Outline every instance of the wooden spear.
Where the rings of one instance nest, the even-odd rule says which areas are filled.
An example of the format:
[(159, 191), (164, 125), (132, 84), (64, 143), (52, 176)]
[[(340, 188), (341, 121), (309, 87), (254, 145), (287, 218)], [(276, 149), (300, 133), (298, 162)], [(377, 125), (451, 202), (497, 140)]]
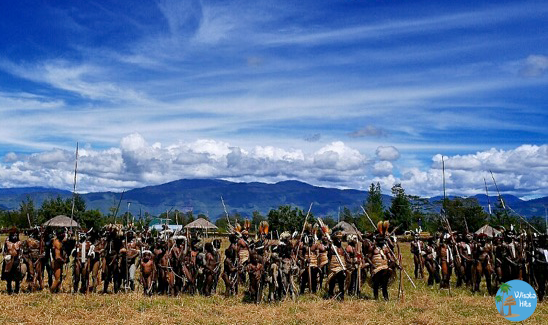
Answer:
[(76, 151), (75, 158), (76, 156), (75, 163), (74, 179), (73, 186), (73, 196), (72, 200), (71, 217), (71, 223), (70, 227), (71, 237), (72, 235), (72, 231), (74, 220), (73, 222), (74, 216), (75, 205), (76, 187), (77, 178), (78, 158), (78, 152), (79, 146), (78, 148), (78, 143), (77, 141)]

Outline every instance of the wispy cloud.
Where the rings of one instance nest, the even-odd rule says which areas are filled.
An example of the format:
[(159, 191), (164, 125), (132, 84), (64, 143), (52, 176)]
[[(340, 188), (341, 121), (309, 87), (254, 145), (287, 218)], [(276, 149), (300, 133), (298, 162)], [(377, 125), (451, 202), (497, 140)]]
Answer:
[(395, 20), (391, 19), (384, 22), (377, 22), (367, 25), (342, 28), (325, 31), (320, 30), (312, 32), (300, 30), (291, 30), (287, 33), (265, 35), (264, 39), (270, 44), (277, 45), (283, 44), (316, 45), (337, 42), (354, 42), (359, 39), (375, 39), (398, 35), (421, 34), (436, 32), (452, 29), (474, 28), (496, 24), (521, 18), (541, 18), (548, 10), (548, 6), (544, 5), (532, 7), (520, 5), (510, 5), (501, 7), (495, 7), (487, 9), (422, 18)]
[(35, 94), (22, 92), (16, 93), (6, 93), (0, 92), (0, 112), (9, 113), (9, 112), (13, 113), (17, 111), (26, 110), (50, 110), (57, 108), (62, 108), (65, 104), (64, 100), (54, 99), (48, 97)]
[(316, 142), (320, 141), (321, 137), (321, 134), (319, 133), (314, 133), (316, 134), (309, 135), (304, 137), (304, 140), (308, 142)]
[(76, 64), (65, 61), (49, 61), (37, 64), (19, 65), (3, 60), (0, 64), (0, 68), (18, 77), (30, 80), (35, 82), (44, 83), (57, 89), (67, 91), (93, 100), (102, 99), (107, 99), (115, 101), (136, 101), (143, 100), (143, 96), (132, 89), (124, 89), (112, 82), (105, 82), (102, 78), (107, 72), (99, 66), (94, 66), (86, 64)]
[(520, 71), (520, 75), (527, 77), (539, 77), (544, 75), (548, 70), (548, 56), (540, 55), (529, 55), (523, 63), (522, 69)]
[(385, 129), (379, 128), (372, 125), (367, 125), (367, 126), (361, 129), (352, 132), (347, 135), (351, 137), (353, 138), (370, 137), (387, 137), (389, 134)]

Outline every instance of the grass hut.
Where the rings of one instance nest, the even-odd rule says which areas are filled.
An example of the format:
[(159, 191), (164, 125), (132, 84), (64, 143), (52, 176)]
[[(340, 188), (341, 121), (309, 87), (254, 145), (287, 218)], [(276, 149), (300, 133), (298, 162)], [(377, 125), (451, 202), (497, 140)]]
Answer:
[(344, 235), (356, 235), (358, 236), (362, 234), (352, 225), (345, 221), (342, 221), (333, 227), (333, 231), (341, 230), (342, 231)]
[(205, 232), (207, 238), (207, 235), (208, 231), (215, 231), (219, 228), (209, 221), (203, 218), (200, 218), (190, 223), (185, 226), (185, 229), (194, 230), (201, 230)]
[(79, 228), (80, 226), (77, 222), (72, 219), (71, 218), (64, 215), (59, 215), (47, 221), (43, 224), (43, 226), (48, 227), (64, 227), (68, 228), (72, 227), (75, 228)]
[(484, 234), (488, 236), (489, 237), (495, 237), (496, 235), (501, 233), (501, 232), (486, 224), (476, 231), (475, 234)]

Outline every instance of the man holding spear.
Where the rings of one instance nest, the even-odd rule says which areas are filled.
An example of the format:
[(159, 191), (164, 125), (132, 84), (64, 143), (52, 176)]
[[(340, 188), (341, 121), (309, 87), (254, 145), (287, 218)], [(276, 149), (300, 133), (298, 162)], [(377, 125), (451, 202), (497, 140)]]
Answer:
[[(384, 300), (389, 300), (388, 290), (388, 286), (393, 274), (393, 266), (394, 264), (398, 265), (396, 258), (386, 241), (386, 235), (388, 227), (388, 222), (379, 221), (378, 225), (378, 233), (375, 238), (375, 245), (370, 255), (370, 258), (372, 262), (371, 280), (372, 288), (373, 286), (374, 299), (378, 300), (379, 288), (382, 290)], [(401, 278), (400, 276), (399, 292), (401, 293), (402, 287), (401, 282)]]
[[(399, 269), (404, 273), (409, 281), (410, 281), (414, 288), (417, 288), (415, 284), (409, 275), (404, 269), (402, 264), (396, 264)], [(368, 219), (374, 228), (377, 229), (377, 227), (369, 216), (366, 210), (362, 207), (362, 211), (363, 210), (365, 215)], [(390, 247), (391, 246), (386, 245), (386, 246), (391, 254), (395, 256), (394, 252), (393, 251)]]
[(343, 301), (344, 297), (346, 272), (346, 260), (340, 257), (345, 256), (345, 252), (342, 246), (342, 233), (340, 232), (335, 233), (333, 240), (329, 234), (329, 227), (323, 223), (322, 219), (318, 217), (318, 222), (330, 248), (328, 252), (329, 264), (329, 274), (327, 279), (328, 289), (328, 298), (333, 298), (335, 285), (338, 283), (339, 291), (337, 298)]

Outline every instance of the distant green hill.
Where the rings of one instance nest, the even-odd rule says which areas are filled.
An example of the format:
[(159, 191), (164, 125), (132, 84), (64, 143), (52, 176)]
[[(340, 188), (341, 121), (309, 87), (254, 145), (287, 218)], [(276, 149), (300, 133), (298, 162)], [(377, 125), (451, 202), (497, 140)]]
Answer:
[(5, 210), (9, 210), (18, 209), (22, 201), (26, 200), (27, 196), (31, 197), (34, 201), (36, 208), (40, 207), (43, 201), (53, 197), (54, 198), (59, 195), (63, 198), (71, 197), (72, 193), (69, 191), (51, 188), (37, 187), (24, 187), (22, 188), (0, 188), (0, 209)]
[[(120, 211), (125, 212), (127, 208), (127, 203), (131, 201), (130, 210), (133, 214), (138, 214), (140, 209), (153, 215), (157, 215), (172, 208), (182, 210), (192, 209), (195, 214), (202, 213), (209, 215), (211, 219), (216, 219), (224, 213), (220, 197), (223, 196), (227, 208), (231, 214), (237, 212), (245, 216), (250, 216), (256, 210), (266, 215), (270, 209), (275, 209), (282, 205), (290, 205), (306, 209), (314, 201), (313, 212), (317, 215), (337, 215), (340, 207), (346, 207), (356, 211), (367, 196), (367, 192), (355, 190), (343, 190), (319, 187), (296, 181), (287, 181), (271, 184), (255, 182), (251, 183), (238, 183), (220, 180), (206, 179), (183, 179), (159, 185), (133, 189), (124, 193)], [(10, 189), (0, 189), (0, 204), (9, 209), (17, 209), (21, 201), (29, 195), (34, 201), (38, 208), (44, 200), (60, 195), (64, 198), (70, 197), (71, 192), (56, 189), (40, 188), (12, 188)], [(89, 209), (98, 209), (104, 213), (108, 213), (110, 207), (117, 206), (121, 193), (107, 192), (81, 194)], [(385, 199), (389, 202), (390, 198), (386, 195)]]
[[(134, 215), (138, 215), (140, 208), (143, 214), (147, 212), (153, 215), (157, 215), (172, 208), (182, 211), (193, 210), (195, 214), (204, 213), (214, 220), (224, 214), (220, 198), (223, 197), (228, 210), (232, 214), (237, 212), (245, 216), (251, 216), (254, 210), (266, 215), (270, 209), (275, 209), (282, 205), (288, 205), (299, 207), (305, 211), (313, 201), (313, 214), (320, 216), (330, 215), (336, 217), (340, 208), (347, 207), (354, 212), (359, 211), (359, 205), (367, 199), (367, 192), (356, 190), (344, 190), (320, 187), (297, 181), (286, 181), (270, 184), (256, 182), (246, 183), (239, 183), (213, 179), (183, 179), (163, 184), (133, 189), (125, 192), (120, 207), (121, 212), (125, 212), (127, 208), (127, 203), (131, 201), (130, 210)], [(28, 195), (34, 200), (36, 208), (40, 206), (45, 199), (58, 197), (67, 198), (71, 196), (71, 191), (50, 188), (34, 187), (25, 188), (10, 188), (0, 189), (0, 209), (18, 209), (20, 202), (25, 200)], [(517, 212), (528, 217), (535, 215), (540, 216), (544, 215), (544, 204), (548, 204), (548, 198), (525, 201), (510, 195), (504, 195), (505, 202)], [(96, 192), (82, 195), (87, 204), (88, 209), (98, 209), (107, 215), (109, 208), (117, 206), (121, 193), (109, 192)], [(480, 204), (487, 210), (487, 197), (483, 195), (475, 195)], [(384, 206), (389, 208), (391, 196), (383, 195)], [(440, 201), (442, 197), (434, 197), (430, 199), (433, 204)], [(498, 198), (490, 197), (490, 201), (493, 207)]]

